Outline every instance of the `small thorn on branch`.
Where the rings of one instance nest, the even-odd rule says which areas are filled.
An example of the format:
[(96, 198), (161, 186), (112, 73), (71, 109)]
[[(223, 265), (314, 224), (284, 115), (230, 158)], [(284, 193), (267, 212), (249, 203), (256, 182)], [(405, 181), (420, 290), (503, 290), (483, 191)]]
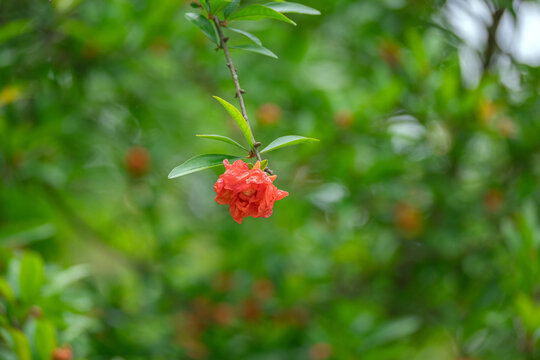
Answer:
[(261, 142), (256, 142), (253, 144), (254, 148), (257, 148), (261, 146), (262, 145)]
[(229, 37), (224, 37), (223, 40), (223, 42), (227, 42), (229, 39)]

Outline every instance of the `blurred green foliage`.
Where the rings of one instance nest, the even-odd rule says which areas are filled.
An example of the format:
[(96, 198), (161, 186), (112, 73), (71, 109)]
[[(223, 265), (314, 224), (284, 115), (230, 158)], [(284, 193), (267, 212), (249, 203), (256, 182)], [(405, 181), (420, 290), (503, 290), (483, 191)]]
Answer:
[[(281, 134), (300, 134), (321, 139), (321, 143), (269, 152), (270, 167), (278, 173), (277, 185), (292, 195), (276, 204), (273, 217), (234, 223), (226, 208), (213, 202), (213, 185), (222, 168), (168, 181), (168, 171), (194, 154), (234, 152), (230, 145), (196, 138), (195, 134), (222, 134), (239, 139), (242, 135), (211, 95), (234, 101), (234, 88), (222, 53), (184, 17), (190, 3), (173, 0), (1, 0), (0, 11), (0, 359), (62, 359), (71, 347), (74, 359), (296, 359), (537, 359), (540, 334), (540, 277), (538, 212), (540, 163), (540, 69), (519, 63), (497, 49), (477, 84), (465, 86), (460, 50), (465, 46), (445, 19), (445, 1), (313, 0), (306, 4), (322, 11), (318, 17), (290, 15), (299, 27), (275, 21), (244, 22), (236, 26), (256, 34), (280, 60), (237, 50), (233, 52), (257, 138), (264, 146)], [(507, 84), (497, 61), (508, 57), (519, 86)], [(510, 7), (509, 2), (495, 1), (492, 7)], [(242, 34), (230, 40), (242, 45)]]

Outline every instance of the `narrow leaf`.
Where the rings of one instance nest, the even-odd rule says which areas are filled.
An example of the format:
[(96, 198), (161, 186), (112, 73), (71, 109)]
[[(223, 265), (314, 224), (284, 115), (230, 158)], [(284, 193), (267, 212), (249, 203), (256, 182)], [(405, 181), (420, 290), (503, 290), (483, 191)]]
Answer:
[(208, 7), (207, 0), (199, 0), (205, 12), (209, 11), (208, 10)]
[(243, 116), (237, 108), (223, 99), (216, 96), (213, 97), (219, 101), (222, 105), (229, 113), (237, 123), (249, 144), (251, 149), (253, 146), (253, 137), (249, 126), (247, 122)]
[(35, 302), (39, 296), (44, 277), (43, 261), (39, 255), (29, 252), (25, 252), (22, 258), (19, 279), (20, 293), (21, 300), (25, 303), (29, 304)]
[(225, 17), (226, 18), (227, 18), (236, 11), (240, 3), (240, 0), (234, 0), (222, 10)]
[(239, 49), (243, 50), (257, 53), (271, 57), (276, 59), (278, 58), (276, 54), (275, 54), (270, 50), (262, 46), (254, 44), (248, 44), (250, 45), (245, 45), (229, 46), (229, 48), (235, 49)]
[(34, 340), (34, 343), (39, 360), (50, 360), (53, 351), (57, 345), (57, 342), (55, 329), (51, 322), (46, 320), (38, 320), (36, 324)]
[(196, 135), (197, 137), (211, 139), (228, 143), (238, 147), (244, 150), (249, 152), (250, 151), (234, 140), (225, 136), (219, 135)]
[(284, 15), (277, 11), (271, 8), (261, 5), (256, 4), (254, 5), (250, 5), (243, 8), (238, 11), (230, 16), (229, 19), (230, 21), (237, 20), (261, 20), (267, 18), (283, 21), (291, 24), (296, 25), (293, 21)]
[(7, 302), (11, 303), (15, 301), (15, 296), (9, 284), (4, 278), (0, 277), (0, 298), (4, 298)]
[(273, 141), (266, 147), (260, 152), (261, 154), (267, 152), (275, 150), (281, 148), (298, 144), (302, 143), (313, 142), (317, 142), (320, 140), (313, 138), (309, 138), (300, 136), (292, 135), (288, 135), (290, 136), (285, 136), (278, 138)]
[(196, 156), (188, 160), (182, 164), (173, 169), (168, 176), (169, 179), (175, 178), (186, 175), (196, 172), (208, 169), (222, 165), (224, 159), (235, 160), (242, 158), (240, 157), (231, 155), (215, 154), (205, 154)]
[(17, 356), (18, 360), (32, 360), (31, 349), (28, 340), (24, 334), (24, 333), (19, 330), (15, 328), (10, 328), (10, 334), (13, 341), (14, 351)]
[(258, 45), (262, 46), (262, 43), (259, 38), (249, 32), (234, 28), (228, 27), (227, 29), (232, 31), (243, 35), (247, 37)]
[(187, 20), (188, 20), (196, 26), (214, 43), (219, 44), (219, 39), (217, 31), (213, 23), (208, 20), (207, 18), (202, 15), (194, 13), (186, 13), (185, 16)]
[(222, 10), (227, 6), (231, 4), (231, 0), (210, 0), (209, 3), (211, 11), (214, 14), (216, 14)]
[(320, 15), (319, 11), (315, 9), (301, 4), (290, 2), (273, 2), (265, 4), (265, 6), (269, 7), (281, 13), (296, 13), (310, 15)]

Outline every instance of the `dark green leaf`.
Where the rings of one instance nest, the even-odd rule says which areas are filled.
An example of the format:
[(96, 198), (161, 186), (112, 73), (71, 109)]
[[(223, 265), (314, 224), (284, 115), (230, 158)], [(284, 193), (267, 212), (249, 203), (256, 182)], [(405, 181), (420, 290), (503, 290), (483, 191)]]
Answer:
[(44, 320), (38, 320), (36, 324), (34, 340), (34, 343), (39, 360), (50, 360), (52, 352), (56, 348), (57, 344), (56, 335), (55, 329), (51, 322)]
[(224, 159), (235, 160), (243, 158), (234, 155), (212, 154), (205, 154), (196, 156), (188, 160), (182, 164), (173, 169), (168, 176), (169, 179), (175, 178), (186, 175), (196, 172), (208, 169), (222, 165)]
[(281, 13), (296, 13), (310, 15), (320, 15), (319, 11), (315, 9), (301, 4), (289, 2), (273, 2), (265, 4), (265, 6), (269, 7)]
[(229, 18), (230, 21), (237, 20), (261, 20), (267, 18), (283, 21), (291, 24), (296, 25), (293, 21), (284, 15), (277, 11), (271, 8), (261, 5), (254, 4), (256, 5), (250, 5), (243, 8), (231, 15)]
[(257, 44), (258, 45), (262, 46), (262, 43), (259, 38), (249, 32), (234, 28), (228, 27), (227, 29), (232, 31), (243, 35), (247, 37)]
[(222, 105), (229, 113), (237, 123), (249, 144), (251, 149), (253, 146), (253, 137), (249, 126), (247, 122), (243, 116), (237, 108), (223, 99), (216, 96), (213, 97), (219, 101)]
[(185, 16), (188, 20), (199, 28), (210, 40), (216, 44), (219, 44), (219, 37), (216, 29), (213, 23), (208, 20), (207, 18), (202, 15), (194, 13), (186, 13)]
[(260, 153), (263, 153), (275, 150), (280, 148), (308, 142), (316, 142), (320, 141), (317, 139), (293, 135), (288, 135), (290, 136), (285, 136), (278, 138), (271, 142), (268, 146), (263, 149)]
[(43, 261), (39, 255), (29, 252), (25, 252), (22, 258), (19, 277), (20, 295), (22, 301), (27, 304), (34, 303), (39, 298), (41, 287), (43, 283), (44, 277)]
[(234, 140), (230, 138), (220, 135), (196, 135), (197, 137), (211, 139), (228, 143), (238, 147), (246, 151), (250, 151)]
[(240, 0), (234, 0), (222, 10), (225, 17), (226, 18), (227, 18), (236, 11), (240, 3)]
[(268, 56), (274, 58), (278, 58), (276, 54), (275, 54), (270, 50), (262, 46), (255, 44), (248, 44), (250, 45), (245, 45), (229, 46), (229, 48), (235, 49), (239, 49), (243, 50), (257, 53)]

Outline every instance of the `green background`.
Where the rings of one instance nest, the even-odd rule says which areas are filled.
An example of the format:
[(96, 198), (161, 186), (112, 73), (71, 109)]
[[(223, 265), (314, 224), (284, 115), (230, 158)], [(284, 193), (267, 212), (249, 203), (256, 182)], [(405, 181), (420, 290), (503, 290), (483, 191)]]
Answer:
[[(478, 83), (465, 85), (459, 51), (467, 46), (449, 27), (444, 1), (334, 1), (312, 0), (305, 4), (321, 10), (321, 16), (290, 15), (299, 26), (269, 20), (239, 23), (235, 26), (255, 33), (280, 59), (232, 50), (257, 140), (266, 145), (278, 136), (296, 134), (318, 138), (322, 142), (283, 149), (267, 154), (271, 167), (278, 175), (275, 185), (291, 194), (275, 204), (271, 219), (246, 219), (241, 226), (232, 220), (226, 207), (215, 204), (213, 186), (223, 167), (172, 180), (166, 178), (171, 168), (200, 153), (237, 153), (230, 145), (194, 137), (200, 133), (220, 134), (242, 140), (240, 131), (212, 96), (216, 95), (236, 104), (234, 88), (223, 56), (200, 31), (184, 18), (190, 3), (173, 0), (1, 0), (0, 11), (0, 359), (49, 359), (52, 349), (64, 345), (72, 347), (74, 359), (248, 359), (252, 360), (397, 359), (537, 359), (540, 330), (540, 233), (537, 210), (540, 168), (540, 69), (519, 63), (496, 48)], [(507, 58), (520, 86), (506, 84), (497, 64)], [(513, 17), (511, 2), (494, 1), (490, 5)], [(230, 44), (246, 44), (248, 40), (232, 34)], [(487, 47), (475, 50), (481, 60), (489, 57)]]

